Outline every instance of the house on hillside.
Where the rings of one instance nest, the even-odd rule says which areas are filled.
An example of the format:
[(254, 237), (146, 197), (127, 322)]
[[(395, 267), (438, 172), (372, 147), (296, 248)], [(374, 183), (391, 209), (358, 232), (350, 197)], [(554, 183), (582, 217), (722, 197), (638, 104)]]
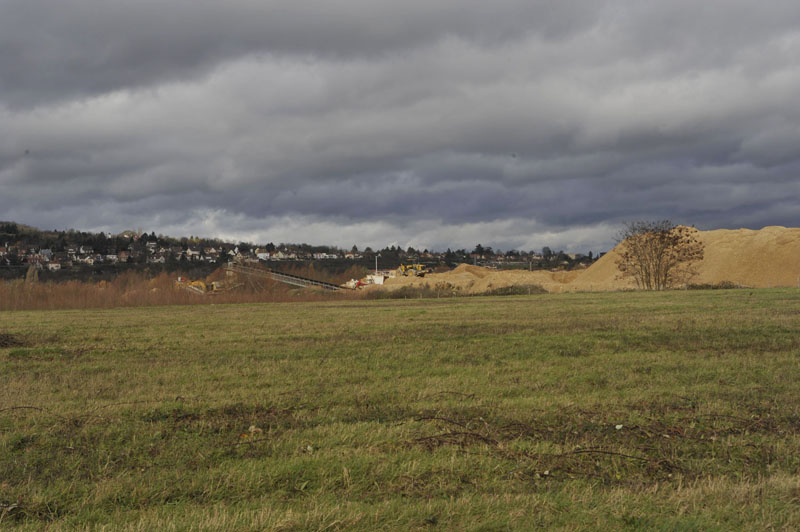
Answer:
[(215, 262), (219, 260), (221, 255), (221, 251), (213, 247), (209, 247), (204, 249), (205, 260), (209, 262)]

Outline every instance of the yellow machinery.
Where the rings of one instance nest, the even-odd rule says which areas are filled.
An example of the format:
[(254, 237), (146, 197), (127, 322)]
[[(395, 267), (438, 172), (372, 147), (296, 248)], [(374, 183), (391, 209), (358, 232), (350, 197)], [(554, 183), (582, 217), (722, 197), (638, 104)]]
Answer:
[(199, 280), (191, 281), (180, 276), (175, 282), (175, 286), (178, 288), (182, 288), (202, 295), (209, 295), (217, 293), (224, 290), (224, 284), (220, 282), (214, 281), (208, 285), (204, 282)]
[(408, 265), (401, 264), (398, 269), (398, 273), (404, 276), (416, 276), (423, 277), (425, 274), (430, 272), (431, 270), (422, 264), (406, 264)]
[(204, 293), (208, 292), (208, 288), (206, 284), (202, 281), (197, 280), (189, 283), (188, 284), (188, 288), (193, 288)]

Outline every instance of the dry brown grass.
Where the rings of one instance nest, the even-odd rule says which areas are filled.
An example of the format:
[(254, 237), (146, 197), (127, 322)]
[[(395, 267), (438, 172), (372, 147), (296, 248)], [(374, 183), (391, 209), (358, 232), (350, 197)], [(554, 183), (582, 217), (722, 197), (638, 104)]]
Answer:
[[(176, 288), (174, 282), (177, 274), (163, 273), (153, 279), (136, 272), (124, 272), (110, 282), (102, 281), (98, 283), (91, 282), (71, 281), (60, 283), (26, 283), (22, 281), (0, 281), (0, 310), (47, 310), (182, 305), (306, 301), (327, 301), (333, 298), (352, 298), (355, 294), (345, 293), (334, 294), (315, 290), (299, 290), (268, 280), (261, 281), (257, 290), (250, 287), (223, 293), (204, 296)], [(225, 277), (218, 271), (211, 274), (207, 280), (216, 280)]]

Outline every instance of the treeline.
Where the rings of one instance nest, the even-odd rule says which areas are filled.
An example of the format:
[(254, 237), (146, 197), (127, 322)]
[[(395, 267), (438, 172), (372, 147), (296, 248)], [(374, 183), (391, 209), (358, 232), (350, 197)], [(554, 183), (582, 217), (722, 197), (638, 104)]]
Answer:
[(60, 230), (42, 230), (14, 222), (0, 222), (0, 247), (7, 246), (43, 249), (49, 249), (55, 252), (63, 252), (72, 247), (86, 246), (101, 254), (127, 249), (131, 246), (142, 249), (149, 243), (165, 247), (179, 246), (184, 249), (193, 248), (215, 248), (228, 250), (237, 248), (242, 252), (249, 252), (259, 248), (269, 251), (284, 249), (309, 253), (332, 253), (344, 251), (334, 246), (299, 244), (275, 244), (271, 242), (263, 245), (258, 245), (247, 242), (232, 242), (219, 239), (195, 236), (183, 237), (172, 237), (160, 234), (130, 230), (114, 235), (101, 232), (97, 233), (80, 231), (74, 229)]
[(128, 269), (156, 274), (196, 268), (205, 273), (231, 260), (240, 260), (254, 263), (265, 262), (272, 268), (285, 271), (300, 263), (314, 263), (320, 272), (338, 275), (356, 266), (364, 270), (394, 270), (401, 264), (422, 263), (434, 270), (450, 268), (463, 263), (506, 269), (570, 269), (588, 265), (597, 258), (591, 251), (587, 254), (569, 254), (544, 247), (540, 251), (500, 250), (478, 244), (472, 249), (448, 249), (444, 252), (391, 245), (380, 249), (365, 248), (361, 250), (355, 245), (346, 250), (335, 246), (282, 243), (255, 244), (247, 242), (228, 242), (218, 239), (192, 236), (176, 238), (140, 230), (128, 231), (115, 235), (73, 230), (42, 230), (13, 222), (0, 222), (0, 278), (12, 279), (22, 277), (30, 264), (36, 264), (41, 268), (58, 263), (60, 271), (42, 272), (45, 278), (61, 280), (103, 280)]
[[(76, 281), (92, 283), (93, 282), (110, 281), (123, 273), (131, 272), (150, 278), (167, 273), (173, 278), (179, 275), (194, 279), (198, 279), (208, 276), (219, 266), (212, 263), (189, 263), (149, 264), (127, 263), (125, 264), (111, 264), (77, 265), (70, 268), (53, 271), (42, 269), (38, 271), (37, 275), (39, 282), (61, 282)], [(8, 281), (24, 277), (30, 266), (25, 264), (14, 266), (0, 266), (0, 280)]]

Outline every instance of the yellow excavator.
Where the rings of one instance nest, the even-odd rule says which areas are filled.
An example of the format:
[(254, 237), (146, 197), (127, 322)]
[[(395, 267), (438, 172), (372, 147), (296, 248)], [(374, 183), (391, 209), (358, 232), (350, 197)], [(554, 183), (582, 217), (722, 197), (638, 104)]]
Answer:
[(427, 273), (431, 273), (431, 269), (422, 264), (401, 264), (398, 269), (398, 274), (405, 276), (414, 276), (423, 277)]
[(203, 295), (218, 293), (224, 289), (223, 283), (215, 281), (207, 285), (205, 282), (199, 280), (191, 281), (183, 277), (179, 277), (175, 282), (176, 288), (180, 288)]

